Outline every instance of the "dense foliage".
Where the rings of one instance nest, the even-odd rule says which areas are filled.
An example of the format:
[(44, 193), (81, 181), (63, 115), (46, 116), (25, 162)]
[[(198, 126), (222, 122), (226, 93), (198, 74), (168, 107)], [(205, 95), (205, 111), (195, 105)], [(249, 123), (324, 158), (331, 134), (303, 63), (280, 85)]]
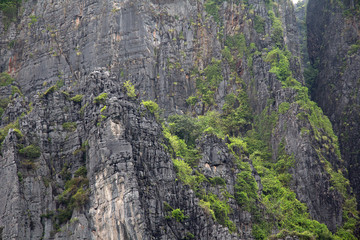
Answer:
[[(308, 88), (304, 86), (295, 79), (290, 68), (290, 63), (293, 59), (284, 42), (282, 23), (272, 8), (271, 1), (267, 1), (267, 6), (269, 17), (272, 23), (271, 36), (274, 46), (269, 49), (263, 49), (261, 54), (254, 43), (247, 43), (244, 34), (238, 33), (226, 37), (221, 59), (214, 59), (201, 71), (194, 67), (191, 76), (196, 82), (197, 94), (188, 98), (187, 102), (190, 107), (194, 107), (199, 103), (205, 104), (204, 113), (195, 117), (188, 115), (174, 115), (169, 117), (164, 128), (164, 134), (170, 143), (178, 179), (192, 188), (200, 199), (200, 206), (218, 222), (236, 233), (236, 228), (229, 217), (231, 210), (226, 199), (205, 191), (207, 185), (212, 184), (219, 187), (226, 186), (226, 181), (222, 179), (208, 179), (197, 170), (197, 163), (202, 154), (196, 147), (199, 140), (206, 135), (215, 135), (220, 138), (227, 138), (229, 150), (236, 158), (236, 164), (239, 171), (234, 188), (236, 194), (232, 197), (243, 210), (249, 211), (252, 215), (254, 223), (253, 228), (253, 234), (256, 239), (275, 239), (284, 237), (288, 235), (296, 236), (301, 239), (354, 239), (353, 233), (358, 218), (355, 199), (350, 195), (348, 181), (340, 171), (335, 171), (325, 156), (331, 153), (341, 159), (337, 139), (329, 120), (318, 106), (308, 97)], [(331, 188), (341, 193), (346, 201), (343, 209), (345, 224), (334, 234), (330, 232), (326, 226), (311, 218), (306, 205), (298, 200), (290, 187), (292, 176), (289, 171), (296, 162), (295, 156), (287, 154), (285, 140), (280, 143), (275, 161), (272, 151), (269, 147), (271, 138), (280, 116), (289, 114), (294, 109), (300, 109), (297, 117), (299, 121), (308, 121), (311, 129), (301, 129), (302, 134), (309, 134), (314, 137), (316, 151), (320, 160), (331, 177)], [(277, 108), (271, 107), (271, 100), (261, 115), (254, 117), (247, 97), (246, 86), (241, 79), (238, 71), (239, 65), (245, 63), (248, 70), (252, 75), (253, 57), (262, 55), (262, 61), (268, 62), (271, 68), (269, 72), (279, 80), (283, 88), (294, 89), (296, 99), (292, 102), (281, 102)], [(225, 98), (224, 103), (220, 109), (215, 99), (217, 88), (224, 79), (223, 68), (228, 65), (231, 70), (230, 76), (237, 85), (236, 91), (231, 91)], [(220, 26), (222, 21), (219, 12), (223, 1), (208, 1), (204, 4), (206, 10)], [(255, 30), (259, 33), (264, 33), (264, 19), (255, 15), (253, 22)], [(307, 69), (304, 74), (310, 86), (317, 74), (316, 69)], [(259, 190), (251, 165), (261, 177), (262, 191)], [(275, 235), (271, 235), (276, 228), (280, 232)], [(353, 47), (354, 51), (358, 49)]]
[(22, 1), (23, 0), (0, 0), (0, 10), (3, 12), (4, 16), (3, 22), (6, 31), (12, 21), (15, 21), (16, 17), (17, 17), (18, 9)]

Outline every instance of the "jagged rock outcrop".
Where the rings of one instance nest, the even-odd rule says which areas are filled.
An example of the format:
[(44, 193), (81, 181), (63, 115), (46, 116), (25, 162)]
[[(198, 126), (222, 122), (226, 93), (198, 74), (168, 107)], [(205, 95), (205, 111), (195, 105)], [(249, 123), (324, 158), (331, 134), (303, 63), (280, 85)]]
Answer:
[[(25, 165), (25, 159), (18, 154), (17, 135), (11, 130), (3, 145), (3, 155), (1, 159), (1, 181), (8, 184), (1, 191), (4, 203), (1, 212), (2, 239), (16, 239), (74, 239), (79, 238), (96, 239), (181, 239), (192, 233), (196, 239), (208, 239), (214, 236), (223, 239), (238, 239), (221, 226), (213, 221), (210, 216), (199, 206), (192, 190), (175, 181), (176, 176), (170, 156), (164, 149), (161, 127), (146, 111), (134, 102), (128, 101), (126, 95), (119, 90), (117, 80), (112, 78), (106, 70), (99, 70), (92, 73), (90, 77), (75, 89), (84, 94), (83, 102), (86, 106), (83, 115), (79, 113), (80, 105), (67, 100), (67, 96), (59, 92), (49, 94), (46, 99), (38, 98), (34, 103), (32, 112), (18, 121), (26, 139), (21, 141), (32, 142), (37, 140), (42, 151), (40, 158), (33, 160), (31, 165)], [(61, 203), (59, 199), (61, 187), (66, 180), (65, 170), (72, 174), (84, 164), (87, 166), (88, 187), (89, 195), (86, 204), (73, 210), (71, 221), (59, 232), (55, 228), (56, 221), (51, 217), (58, 214)], [(165, 218), (168, 213), (164, 210), (165, 202), (174, 208), (181, 208), (187, 217), (183, 222)], [(101, 105), (93, 104), (93, 97), (103, 92), (109, 93), (108, 100)], [(63, 131), (63, 123), (69, 121), (76, 123), (76, 128), (70, 131)], [(100, 110), (106, 104), (107, 109), (101, 113), (106, 117), (99, 118)], [(68, 112), (62, 112), (68, 106)], [(82, 141), (86, 141), (86, 146)]]
[[(256, 154), (231, 148), (231, 140), (204, 131), (194, 146), (201, 156), (196, 166), (188, 173), (203, 179), (198, 185), (204, 192), (204, 196), (189, 183), (181, 182), (180, 171), (171, 159), (176, 157), (163, 133), (158, 119), (139, 100), (155, 100), (164, 111), (164, 117), (174, 114), (204, 115), (212, 110), (224, 113), (228, 95), (245, 94), (230, 107), (237, 108), (246, 101), (255, 117), (254, 121), (232, 130), (234, 136), (246, 135), (247, 130), (257, 131), (269, 149), (269, 164), (275, 164), (283, 147), (282, 156), (293, 156), (294, 163), (281, 170), (285, 174), (292, 174), (285, 182), (301, 202), (306, 204), (311, 218), (325, 224), (333, 233), (344, 224), (342, 212), (348, 198), (347, 191), (341, 192), (332, 175), (334, 169), (341, 169), (341, 161), (332, 128), (315, 122), (313, 118), (323, 119), (322, 112), (308, 99), (303, 80), (298, 36), (293, 4), (287, 0), (266, 1), (260, 0), (238, 1), (224, 1), (211, 5), (211, 1), (111, 1), (23, 1), (17, 22), (7, 27), (2, 23), (0, 71), (6, 71), (16, 79), (0, 89), (9, 101), (1, 120), (3, 142), (0, 159), (0, 178), (5, 184), (1, 189), (0, 228), (3, 239), (225, 239), (255, 239), (254, 227), (261, 233), (258, 238), (280, 233), (277, 237), (298, 236), (297, 232), (279, 232), (281, 227), (275, 215), (271, 217), (262, 203), (262, 177), (253, 161), (259, 161)], [(237, 198), (238, 175), (246, 171), (256, 191), (253, 202), (258, 211), (254, 214)], [(221, 223), (206, 201), (209, 194), (224, 209), (228, 218)], [(259, 219), (269, 222), (268, 232), (262, 234)], [(132, 94), (132, 83), (136, 89)]]
[(347, 168), (350, 181), (359, 202), (360, 199), (360, 181), (359, 177), (360, 165), (359, 145), (360, 147), (359, 124), (359, 106), (360, 102), (359, 95), (359, 78), (360, 70), (359, 65), (360, 59), (359, 4), (355, 1), (314, 1), (310, 0), (308, 4), (307, 12), (308, 49), (311, 62), (315, 69), (315, 77), (312, 89), (314, 99), (322, 108), (333, 124), (334, 130), (339, 137), (341, 152)]

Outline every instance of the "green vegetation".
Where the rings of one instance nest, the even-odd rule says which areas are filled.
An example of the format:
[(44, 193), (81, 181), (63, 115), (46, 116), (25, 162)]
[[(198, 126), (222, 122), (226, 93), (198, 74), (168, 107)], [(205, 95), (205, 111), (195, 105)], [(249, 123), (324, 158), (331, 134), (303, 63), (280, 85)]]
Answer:
[(20, 184), (23, 180), (23, 176), (21, 172), (19, 172), (17, 173)]
[[(350, 203), (353, 198), (349, 195), (348, 189), (350, 189), (348, 181), (344, 177), (342, 173), (334, 171), (331, 165), (324, 156), (331, 154), (336, 154), (339, 159), (341, 159), (337, 137), (334, 133), (329, 119), (325, 116), (320, 108), (313, 102), (309, 100), (308, 89), (293, 78), (289, 65), (289, 59), (291, 56), (289, 52), (275, 48), (269, 52), (265, 60), (271, 63), (271, 67), (270, 72), (274, 73), (281, 82), (284, 88), (291, 88), (296, 90), (296, 104), (300, 105), (301, 111), (298, 115), (298, 120), (305, 120), (310, 123), (311, 129), (306, 131), (313, 137), (316, 143), (314, 146), (320, 160), (331, 177), (331, 182), (332, 188), (337, 190), (349, 203), (344, 205), (344, 209), (345, 215), (343, 219), (347, 221), (336, 235), (332, 235), (324, 225), (309, 219), (306, 206), (301, 204), (290, 190), (286, 188), (291, 179), (291, 175), (286, 171), (291, 165), (294, 160), (290, 157), (281, 158), (273, 167), (277, 174), (272, 173), (268, 178), (262, 176), (262, 181), (264, 188), (264, 195), (267, 188), (266, 181), (269, 181), (269, 189), (278, 186), (276, 191), (271, 190), (268, 203), (267, 198), (263, 198), (264, 203), (267, 208), (272, 214), (282, 216), (277, 219), (283, 219), (280, 223), (279, 229), (286, 231), (290, 231), (295, 235), (303, 237), (335, 239), (343, 234), (347, 233), (347, 239), (352, 239), (351, 234), (355, 229), (355, 223), (358, 218), (355, 205)], [(276, 196), (280, 195), (292, 202), (287, 204), (287, 208), (279, 206), (274, 207), (273, 203), (279, 201)], [(284, 113), (288, 110), (290, 105), (284, 101), (279, 107), (279, 113)], [(266, 141), (266, 136), (270, 136), (271, 132), (264, 130), (260, 131), (263, 139)], [(273, 122), (268, 118), (278, 119), (272, 114), (264, 118), (262, 122)], [(308, 75), (312, 78), (315, 78), (317, 74), (317, 69), (312, 69)], [(266, 172), (263, 164), (258, 171)], [(297, 221), (299, 225), (294, 225), (294, 221)], [(284, 203), (284, 198), (280, 200)], [(284, 232), (279, 232), (280, 236)], [(273, 129), (273, 126), (267, 129)]]
[(74, 132), (76, 130), (77, 126), (76, 122), (66, 122), (62, 124), (63, 129), (66, 131), (70, 132)]
[(237, 52), (235, 56), (238, 58), (242, 58), (247, 51), (248, 51), (247, 49), (245, 37), (243, 33), (239, 33), (232, 36), (228, 36), (226, 39), (225, 44), (225, 46), (229, 47), (230, 49)]
[(147, 101), (142, 101), (143, 106), (153, 114), (154, 114), (156, 119), (159, 120), (160, 114), (160, 109), (157, 103), (153, 101), (149, 100)]
[[(261, 140), (262, 136), (254, 131), (251, 131), (246, 139), (246, 143), (249, 155), (256, 170), (261, 177), (261, 181), (263, 186), (262, 197), (262, 203), (267, 208), (265, 214), (277, 221), (271, 222), (264, 222), (263, 217), (257, 218), (256, 211), (250, 210), (255, 217), (256, 223), (253, 229), (253, 233), (256, 239), (266, 239), (270, 234), (272, 229), (275, 227), (282, 231), (278, 235), (273, 237), (279, 237), (285, 232), (290, 231), (294, 235), (300, 237), (308, 236), (308, 239), (333, 239), (332, 235), (325, 225), (310, 219), (306, 205), (297, 200), (295, 193), (290, 190), (288, 186), (291, 176), (288, 172), (289, 168), (292, 167), (295, 161), (293, 157), (286, 154), (285, 149), (285, 145), (281, 143), (279, 149), (278, 157), (275, 164), (272, 163), (271, 156), (268, 155), (269, 150), (264, 142)], [(237, 191), (236, 199), (241, 204), (250, 202), (249, 206), (252, 206), (251, 200), (256, 200), (255, 195), (256, 186), (249, 184), (255, 180), (249, 180), (250, 174), (243, 174), (246, 176), (239, 179), (248, 179), (245, 181), (241, 181), (241, 190), (247, 190), (245, 195), (241, 192)], [(252, 193), (251, 198), (248, 197), (248, 193)]]
[(253, 23), (254, 21), (254, 29), (259, 33), (263, 33), (261, 34), (265, 33), (265, 21), (261, 16), (255, 15), (254, 18)]
[(274, 41), (275, 46), (282, 49), (284, 45), (283, 34), (283, 29), (282, 24), (279, 18), (276, 17), (274, 12), (271, 10), (269, 11), (268, 12), (269, 16), (272, 22), (272, 32), (271, 36), (273, 43)]
[(348, 55), (352, 55), (357, 53), (360, 49), (360, 40), (355, 44), (351, 45), (349, 51), (348, 50)]
[(0, 87), (7, 86), (13, 83), (14, 81), (14, 80), (8, 73), (4, 72), (2, 73), (0, 73)]
[(171, 213), (172, 218), (173, 218), (178, 222), (184, 222), (182, 221), (186, 218), (183, 212), (183, 211), (178, 208), (179, 209), (174, 209)]
[(58, 76), (59, 79), (56, 83), (56, 90), (61, 89), (64, 85), (65, 84), (63, 79), (61, 79), (62, 75), (60, 72)]
[(223, 178), (219, 177), (212, 177), (214, 178), (210, 178), (209, 181), (211, 184), (216, 185), (220, 185), (225, 186), (226, 184), (226, 182)]
[(85, 167), (80, 167), (75, 173), (73, 178), (69, 179), (65, 184), (65, 188), (63, 192), (58, 196), (56, 200), (61, 207), (57, 209), (56, 214), (54, 214), (53, 219), (56, 223), (55, 226), (56, 230), (59, 230), (59, 227), (70, 220), (74, 209), (81, 209), (88, 201), (89, 196), (89, 192), (88, 188), (89, 182), (87, 178), (86, 179), (87, 172)]
[[(15, 121), (11, 123), (10, 123), (4, 127), (0, 129), (0, 144), (2, 145), (3, 142), (8, 134), (9, 130), (12, 129), (19, 129), (19, 121), (17, 121), (19, 120)], [(1, 147), (0, 149), (1, 151)]]
[[(86, 148), (89, 146), (88, 141), (84, 141), (86, 142), (83, 142), (80, 148), (76, 149), (73, 153), (73, 155), (76, 155), (81, 154), (86, 152)], [(79, 168), (84, 171), (86, 171), (86, 168), (84, 167)], [(77, 176), (77, 172), (75, 172), (75, 176)], [(83, 155), (84, 159), (86, 156), (87, 155)], [(85, 175), (86, 177), (86, 174)]]
[[(235, 224), (228, 218), (231, 211), (230, 207), (227, 202), (229, 197), (228, 195), (224, 194), (224, 199), (220, 199), (219, 196), (215, 195), (210, 192), (205, 192), (203, 188), (203, 184), (212, 184), (221, 187), (225, 189), (226, 184), (223, 178), (217, 177), (211, 178), (210, 180), (196, 170), (193, 170), (191, 166), (196, 166), (197, 160), (200, 156), (197, 149), (195, 147), (195, 139), (199, 137), (201, 132), (197, 129), (202, 125), (204, 126), (200, 129), (207, 129), (209, 125), (203, 125), (205, 121), (201, 120), (196, 120), (186, 116), (177, 115), (169, 117), (169, 129), (164, 125), (164, 136), (168, 139), (173, 150), (174, 157), (173, 161), (177, 174), (178, 179), (185, 184), (190, 186), (201, 200), (200, 205), (218, 222), (223, 225), (228, 227), (231, 232), (236, 230)], [(206, 121), (209, 123), (211, 122), (208, 118)]]
[(106, 111), (107, 107), (108, 106), (104, 106), (100, 111), (101, 114), (102, 112)]
[(82, 95), (77, 95), (73, 97), (70, 99), (70, 100), (76, 103), (81, 103), (84, 96)]
[(271, 68), (269, 72), (274, 73), (281, 82), (282, 82), (283, 86), (286, 86), (291, 85), (291, 81), (293, 81), (292, 74), (290, 69), (290, 65), (289, 60), (290, 52), (286, 51), (283, 51), (278, 48), (274, 48), (273, 50), (268, 53), (265, 59), (265, 61), (270, 62), (271, 64)]
[(124, 88), (125, 86), (127, 96), (131, 98), (135, 98), (137, 96), (136, 94), (134, 85), (129, 81), (131, 80), (126, 81), (124, 84)]
[(248, 96), (242, 86), (237, 89), (237, 94), (233, 93), (228, 94), (225, 98), (225, 103), (222, 108), (223, 112), (221, 118), (223, 122), (224, 130), (228, 135), (232, 136), (236, 136), (240, 134), (240, 132), (245, 132), (250, 128), (252, 120), (252, 115), (250, 107), (248, 103)]
[(256, 208), (256, 201), (258, 200), (258, 196), (257, 194), (258, 188), (254, 177), (252, 174), (249, 163), (243, 162), (241, 163), (242, 169), (242, 170), (237, 176), (235, 188), (235, 198), (238, 204), (246, 210), (251, 212), (251, 208)]
[(99, 104), (105, 104), (106, 100), (108, 96), (108, 93), (101, 93), (101, 94), (94, 98), (94, 103)]
[(205, 10), (207, 13), (211, 15), (216, 23), (220, 23), (220, 14), (219, 16), (220, 5), (226, 0), (206, 0), (205, 5), (204, 3)]
[(278, 110), (280, 114), (284, 114), (285, 113), (289, 110), (290, 106), (290, 103), (286, 102), (282, 102), (279, 106), (279, 110)]
[(197, 94), (201, 97), (203, 102), (207, 104), (207, 106), (211, 106), (211, 105), (215, 104), (214, 99), (214, 94), (216, 89), (219, 84), (223, 79), (221, 65), (221, 60), (217, 60), (213, 57), (211, 64), (208, 65), (204, 70), (204, 75), (196, 78), (196, 86), (198, 91)]
[(10, 102), (10, 99), (8, 98), (4, 98), (0, 99), (0, 121), (3, 114), (5, 111), (5, 110)]
[(30, 18), (30, 22), (28, 24), (29, 28), (30, 27), (35, 23), (38, 21), (37, 17), (33, 15), (31, 15)]
[(17, 13), (18, 13), (18, 9), (22, 1), (23, 0), (0, 0), (0, 9), (3, 13), (3, 22), (5, 30), (6, 32), (12, 21), (13, 22), (16, 21)]
[(12, 93), (12, 97), (15, 93), (17, 93), (21, 96), (23, 96), (23, 95), (20, 89), (16, 86), (11, 86)]
[(54, 93), (57, 89), (56, 85), (54, 85), (49, 88), (42, 94), (39, 96), (42, 98), (48, 97), (50, 94)]
[[(202, 135), (213, 134), (221, 138), (228, 136), (229, 142), (228, 147), (236, 158), (236, 164), (239, 171), (236, 181), (234, 197), (239, 206), (251, 213), (254, 222), (253, 229), (253, 234), (256, 239), (262, 239), (282, 237), (289, 233), (302, 239), (353, 239), (353, 233), (357, 217), (355, 200), (348, 194), (349, 184), (340, 171), (336, 172), (326, 160), (323, 144), (327, 144), (329, 151), (336, 154), (340, 157), (337, 140), (329, 120), (315, 103), (309, 100), (308, 89), (293, 78), (290, 68), (291, 53), (282, 49), (282, 40), (270, 51), (264, 59), (271, 64), (270, 72), (274, 74), (282, 84), (283, 88), (292, 88), (296, 91), (295, 102), (282, 102), (279, 106), (278, 111), (271, 111), (269, 106), (257, 117), (253, 119), (249, 105), (246, 92), (241, 79), (235, 76), (235, 81), (238, 85), (238, 91), (227, 94), (221, 113), (214, 111), (205, 111), (205, 115), (194, 118), (184, 115), (176, 115), (168, 118), (168, 125), (164, 127), (164, 135), (169, 140), (174, 158), (173, 160), (178, 179), (192, 188), (200, 199), (200, 206), (219, 223), (229, 227), (230, 231), (236, 231), (235, 227), (229, 218), (230, 209), (226, 198), (222, 198), (206, 191), (204, 186), (210, 184), (214, 187), (221, 187), (226, 186), (226, 182), (220, 178), (207, 178), (196, 170), (197, 160), (200, 156), (195, 143)], [(319, 156), (331, 178), (332, 188), (342, 193), (346, 201), (344, 209), (344, 219), (346, 223), (336, 234), (332, 234), (325, 225), (311, 219), (305, 204), (296, 199), (296, 195), (289, 187), (292, 177), (288, 170), (295, 165), (295, 157), (286, 153), (286, 147), (284, 139), (279, 146), (275, 161), (273, 157), (269, 144), (280, 114), (286, 114), (292, 106), (295, 109), (296, 104), (300, 106), (299, 120), (305, 120), (310, 123), (311, 129), (303, 130), (315, 138), (315, 146)], [(203, 72), (193, 71), (192, 75), (198, 75), (197, 82), (198, 95), (204, 101), (204, 95), (222, 80), (221, 63), (214, 59)], [(223, 59), (232, 64), (236, 56), (251, 56), (243, 38), (238, 34), (238, 38), (227, 37), (227, 45), (222, 52)], [(261, 177), (263, 189), (259, 197), (258, 188), (250, 163)], [(196, 104), (199, 98), (193, 97), (188, 99), (188, 105)], [(271, 236), (273, 229), (281, 230), (278, 234)], [(250, 44), (249, 49), (256, 49), (255, 44)], [(213, 83), (207, 86), (205, 80)]]
[(196, 106), (194, 105), (198, 102), (198, 98), (195, 96), (190, 96), (186, 101), (187, 104), (191, 106)]
[(159, 107), (157, 103), (153, 101), (149, 100), (150, 101), (142, 101), (142, 103), (150, 112), (154, 114), (155, 113), (159, 111)]
[(80, 116), (82, 116), (83, 118), (85, 111), (86, 107), (90, 104), (89, 103), (85, 103), (87, 104), (83, 105), (79, 111)]
[(221, 224), (228, 227), (231, 232), (236, 231), (235, 226), (233, 222), (229, 219), (229, 215), (231, 211), (231, 209), (226, 200), (228, 199), (220, 200), (218, 196), (210, 192), (206, 193), (202, 187), (202, 183), (208, 182), (208, 179), (203, 175), (197, 171), (193, 172), (196, 173), (192, 175), (193, 171), (189, 164), (184, 161), (180, 159), (173, 159), (174, 164), (178, 177), (184, 184), (188, 185), (195, 191), (197, 195), (201, 200), (200, 205), (210, 214), (211, 214), (214, 219)]
[(86, 177), (87, 175), (87, 171), (86, 166), (82, 166), (76, 170), (74, 174), (75, 177)]
[(19, 154), (26, 158), (31, 159), (35, 159), (40, 157), (41, 155), (40, 147), (35, 145), (30, 145), (28, 146), (23, 148), (19, 150)]

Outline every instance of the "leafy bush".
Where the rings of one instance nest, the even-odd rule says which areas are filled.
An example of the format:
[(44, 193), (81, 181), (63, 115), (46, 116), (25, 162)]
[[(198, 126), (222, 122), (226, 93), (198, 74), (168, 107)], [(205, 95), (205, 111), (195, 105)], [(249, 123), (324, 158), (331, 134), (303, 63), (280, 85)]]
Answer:
[(81, 166), (76, 172), (75, 170), (74, 176), (77, 177), (82, 177), (86, 178), (87, 174), (87, 171), (86, 166)]
[(254, 177), (253, 177), (250, 168), (249, 170), (250, 165), (248, 168), (241, 171), (237, 176), (235, 187), (235, 198), (238, 204), (248, 210), (250, 210), (251, 206), (253, 206), (258, 198), (257, 192), (258, 188), (257, 189), (257, 184)]
[(178, 222), (183, 222), (184, 218), (185, 220), (185, 216), (183, 212), (183, 211), (178, 208), (179, 209), (174, 209), (171, 213), (172, 218), (173, 218)]
[(10, 99), (8, 98), (3, 98), (1, 99), (0, 100), (0, 107), (4, 109), (7, 108), (8, 104), (10, 103)]
[(150, 101), (142, 101), (142, 103), (151, 113), (155, 113), (159, 111), (159, 107), (157, 103), (153, 101), (149, 100)]
[(52, 86), (45, 91), (40, 97), (46, 97), (52, 93), (56, 91), (56, 85)]
[(10, 99), (6, 98), (2, 98), (1, 100), (0, 98), (0, 119), (1, 121), (1, 116), (2, 116), (9, 103), (10, 103)]
[(265, 21), (261, 16), (255, 15), (253, 20), (254, 24), (254, 28), (256, 31), (256, 32), (260, 33), (264, 33), (265, 31)]
[(13, 83), (14, 80), (8, 73), (4, 72), (2, 73), (0, 73), (0, 87), (5, 86), (7, 86)]
[(126, 90), (127, 96), (131, 98), (135, 98), (136, 96), (135, 88), (133, 84), (129, 81), (131, 80), (129, 80), (125, 82), (124, 85), (124, 86)]
[(27, 158), (31, 159), (35, 159), (41, 156), (41, 154), (40, 147), (34, 145), (30, 145), (26, 147), (19, 150), (19, 154)]
[(205, 212), (213, 217), (213, 219), (217, 219), (215, 218), (215, 214), (214, 212), (211, 208), (211, 206), (210, 202), (204, 201), (202, 198), (199, 203), (199, 204), (205, 211)]
[(70, 99), (70, 100), (76, 103), (81, 103), (83, 98), (83, 95), (77, 95), (73, 97)]
[(192, 175), (192, 169), (189, 164), (188, 164), (184, 161), (180, 159), (174, 159), (173, 161), (177, 174), (178, 178), (185, 184), (190, 186), (195, 187), (197, 184), (195, 176)]
[(160, 114), (160, 109), (157, 103), (153, 101), (149, 100), (150, 101), (142, 101), (142, 103), (150, 112), (154, 114), (156, 119), (159, 120)]
[(224, 129), (225, 133), (231, 136), (237, 136), (240, 132), (244, 132), (250, 128), (252, 121), (252, 112), (249, 105), (248, 101), (248, 97), (245, 91), (241, 88), (237, 89), (238, 95), (236, 95), (233, 93), (228, 94), (225, 98), (225, 103), (223, 106), (223, 113), (221, 117), (223, 122), (222, 124)]
[(12, 22), (16, 20), (18, 9), (21, 3), (21, 0), (1, 0), (0, 3), (0, 9), (3, 13), (3, 22), (5, 31), (7, 31), (8, 28), (11, 23)]
[(11, 86), (12, 94), (13, 96), (16, 92), (17, 93), (21, 96), (23, 96), (23, 95), (20, 89), (16, 86)]
[(102, 112), (106, 111), (107, 107), (108, 106), (104, 106), (100, 111), (101, 114)]
[(213, 16), (215, 22), (220, 23), (220, 19), (219, 12), (220, 8), (219, 5), (223, 3), (221, 2), (224, 2), (224, 0), (206, 0), (205, 5), (204, 3), (205, 10), (206, 12), (212, 16)]
[(191, 106), (196, 106), (194, 105), (198, 102), (198, 98), (195, 96), (190, 96), (186, 101), (187, 104)]
[(210, 64), (204, 69), (204, 73), (206, 77), (206, 83), (207, 87), (219, 86), (217, 85), (223, 80), (221, 64), (221, 60), (217, 60), (214, 58), (213, 58)]
[(101, 94), (96, 97), (95, 96), (94, 103), (99, 104), (105, 104), (105, 102), (108, 96), (108, 93), (101, 93)]
[(271, 63), (271, 68), (269, 72), (274, 73), (280, 81), (285, 83), (288, 79), (292, 77), (292, 74), (290, 68), (290, 64), (288, 59), (289, 53), (288, 51), (285, 52), (279, 49), (280, 48), (275, 48), (267, 54), (267, 56), (265, 60)]
[(350, 46), (350, 48), (348, 52), (349, 55), (352, 55), (356, 53), (360, 50), (360, 40), (358, 44), (354, 44)]
[(197, 123), (196, 119), (190, 117), (186, 115), (172, 115), (168, 117), (169, 127), (171, 134), (174, 134), (185, 141), (186, 144), (191, 146), (195, 146), (195, 140), (199, 137), (201, 132)]
[(238, 58), (242, 58), (247, 51), (248, 51), (246, 45), (246, 41), (245, 37), (243, 33), (239, 33), (241, 34), (236, 34), (232, 36), (228, 36), (226, 39), (225, 44), (225, 46), (227, 46), (232, 50), (237, 50), (237, 56)]
[(229, 47), (227, 46), (226, 45), (222, 51), (222, 55), (225, 60), (230, 64), (232, 64), (234, 60)]
[(17, 129), (19, 128), (19, 124), (18, 120), (16, 121), (11, 123), (0, 129), (0, 151), (1, 149), (1, 145), (2, 143), (5, 139), (8, 134), (8, 133), (10, 129)]
[(196, 87), (198, 91), (198, 95), (202, 97), (203, 102), (204, 102), (209, 106), (214, 105), (214, 94), (220, 82), (223, 80), (221, 64), (221, 60), (216, 60), (214, 57), (211, 62), (204, 70), (204, 75), (196, 78)]
[(76, 122), (66, 122), (62, 124), (63, 129), (67, 131), (72, 132), (76, 130), (77, 126)]
[(289, 110), (290, 106), (290, 103), (286, 102), (282, 102), (279, 106), (279, 110), (278, 110), (280, 114), (284, 114), (285, 113)]
[(272, 22), (272, 26), (273, 30), (271, 36), (272, 40), (275, 44), (276, 47), (281, 48), (283, 47), (284, 43), (283, 36), (283, 32), (282, 23), (279, 18), (276, 17), (274, 12), (273, 11), (269, 11), (268, 13), (270, 18)]
[[(78, 176), (71, 179), (66, 182), (64, 191), (58, 196), (56, 200), (61, 206), (57, 211), (57, 213), (55, 217), (58, 225), (64, 224), (70, 220), (74, 209), (76, 208), (79, 209), (85, 205), (88, 201), (89, 197), (89, 193), (88, 188), (89, 182), (87, 178), (82, 176)], [(76, 171), (77, 175), (84, 174), (84, 170), (82, 166), (81, 168)]]
[(214, 178), (210, 178), (209, 181), (210, 183), (214, 185), (218, 185), (225, 186), (226, 184), (226, 182), (223, 178), (219, 177), (212, 177)]
[[(196, 165), (196, 163), (200, 157), (198, 151), (195, 147), (195, 145), (187, 145), (185, 140), (180, 138), (176, 135), (171, 133), (169, 129), (165, 126), (163, 126), (164, 131), (164, 135), (169, 141), (176, 156), (177, 157), (184, 159), (186, 163), (191, 165), (192, 166)], [(173, 129), (173, 131), (180, 131), (179, 135), (183, 137), (186, 137), (186, 135), (181, 135), (183, 134), (181, 128), (176, 127), (176, 125), (170, 123), (170, 124)], [(190, 140), (188, 141), (191, 141), (192, 137), (192, 132), (190, 137), (189, 135)], [(187, 134), (186, 131), (185, 134)]]
[(217, 195), (210, 193), (206, 195), (201, 196), (203, 200), (210, 203), (210, 207), (214, 214), (215, 218), (216, 221), (220, 224), (224, 226), (228, 227), (229, 231), (232, 232), (236, 231), (236, 227), (234, 223), (229, 219), (229, 214), (231, 213), (231, 209), (229, 205), (225, 200), (221, 201)]

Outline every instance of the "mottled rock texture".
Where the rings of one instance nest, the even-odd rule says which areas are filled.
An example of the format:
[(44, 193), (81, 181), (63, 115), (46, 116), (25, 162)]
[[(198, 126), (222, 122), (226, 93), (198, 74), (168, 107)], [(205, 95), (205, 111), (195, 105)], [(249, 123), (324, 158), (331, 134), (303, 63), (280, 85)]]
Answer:
[[(0, 231), (2, 239), (247, 239), (253, 239), (252, 231), (253, 221), (251, 214), (239, 206), (233, 198), (229, 198), (230, 212), (229, 217), (237, 229), (233, 233), (215, 221), (205, 208), (199, 206), (199, 198), (192, 189), (178, 180), (168, 148), (168, 142), (163, 136), (161, 124), (139, 101), (152, 99), (164, 110), (164, 118), (173, 113), (201, 115), (210, 110), (222, 110), (226, 95), (237, 91), (239, 84), (231, 73), (229, 64), (224, 61), (220, 64), (222, 78), (213, 95), (214, 103), (208, 106), (203, 100), (190, 107), (186, 100), (197, 93), (196, 77), (192, 73), (195, 67), (200, 73), (216, 59), (221, 59), (226, 38), (242, 33), (246, 42), (247, 55), (239, 53), (236, 63), (237, 75), (241, 78), (253, 112), (261, 120), (276, 112), (278, 120), (268, 126), (268, 143), (275, 162), (281, 142), (285, 143), (285, 153), (294, 156), (295, 162), (289, 171), (292, 175), (290, 186), (299, 200), (307, 205), (311, 218), (325, 224), (333, 232), (343, 224), (344, 197), (332, 185), (329, 167), (341, 168), (341, 160), (332, 147), (325, 151), (320, 139), (316, 139), (309, 119), (298, 117), (309, 112), (297, 102), (297, 92), (292, 88), (285, 88), (274, 73), (270, 73), (271, 65), (266, 59), (267, 53), (277, 44), (291, 53), (289, 66), (295, 79), (303, 85), (300, 50), (293, 4), (287, 0), (274, 1), (277, 7), (276, 15), (283, 30), (277, 43), (273, 43), (274, 20), (269, 17), (269, 10), (264, 0), (234, 1), (224, 1), (219, 7), (218, 15), (212, 16), (205, 11), (204, 1), (139, 0), (67, 1), (38, 0), (22, 2), (18, 19), (7, 30), (0, 20), (0, 72), (6, 71), (16, 79), (12, 86), (1, 87), (2, 96), (13, 96), (1, 119), (1, 127), (9, 126), (1, 149), (0, 164)], [(201, 154), (197, 169), (207, 178), (222, 177), (226, 183), (226, 191), (233, 196), (237, 172), (242, 172), (236, 167), (235, 156), (229, 151), (226, 140), (206, 133), (196, 144)], [(186, 217), (181, 222), (170, 215), (169, 206), (173, 209), (181, 209)], [(221, 198), (223, 189), (205, 183), (201, 186)], [(136, 97), (129, 96), (123, 83), (130, 80), (136, 88)], [(23, 152), (26, 146), (38, 146), (41, 154), (30, 155)], [(256, 180), (261, 197), (261, 176), (252, 168), (252, 175)], [(279, 105), (289, 102), (289, 109), (279, 114)], [(255, 16), (260, 17), (260, 29), (255, 31)], [(317, 129), (327, 138), (332, 138), (324, 129)], [(86, 176), (77, 171), (86, 165)], [(15, 85), (22, 91), (17, 93)]]
[(347, 167), (350, 181), (358, 200), (360, 200), (360, 154), (359, 149), (360, 143), (359, 126), (360, 118), (359, 97), (360, 51), (360, 30), (359, 6), (357, 1), (336, 1), (332, 2), (324, 1), (314, 1), (310, 0), (308, 4), (307, 11), (308, 47), (311, 63), (318, 69), (318, 74), (315, 79), (312, 91), (314, 99), (329, 117), (338, 136), (342, 155)]

